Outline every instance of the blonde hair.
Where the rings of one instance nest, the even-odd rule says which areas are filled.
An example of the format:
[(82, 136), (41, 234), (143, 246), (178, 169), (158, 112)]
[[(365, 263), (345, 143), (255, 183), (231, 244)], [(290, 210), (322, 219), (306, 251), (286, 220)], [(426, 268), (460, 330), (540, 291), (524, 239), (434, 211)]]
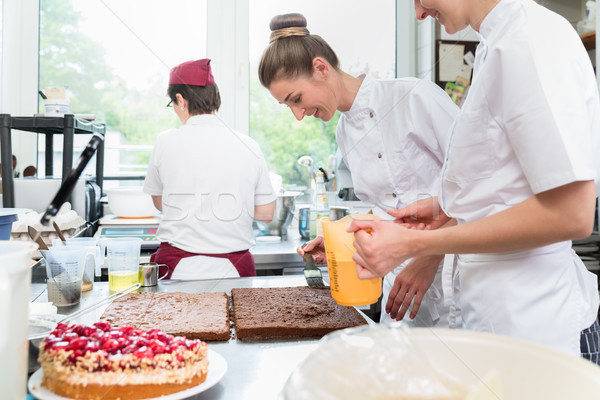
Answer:
[(307, 28), (306, 18), (302, 14), (294, 13), (274, 16), (270, 23), (271, 35), (269, 44), (262, 54), (258, 70), (259, 78), (262, 85), (269, 89), (272, 82), (279, 79), (292, 79), (302, 76), (312, 76), (312, 62), (315, 57), (323, 57), (334, 69), (339, 70), (339, 62), (336, 54), (326, 41), (319, 36), (311, 34)]

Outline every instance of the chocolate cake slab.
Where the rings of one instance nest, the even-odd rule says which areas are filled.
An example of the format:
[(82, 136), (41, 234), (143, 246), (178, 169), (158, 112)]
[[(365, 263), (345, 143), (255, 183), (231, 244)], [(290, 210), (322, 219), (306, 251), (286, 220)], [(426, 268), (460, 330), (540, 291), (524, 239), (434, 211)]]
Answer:
[(367, 324), (365, 319), (354, 307), (339, 306), (331, 296), (330, 290), (305, 287), (287, 287), (285, 288), (256, 288), (232, 289), (233, 317), (236, 334), (238, 339), (257, 339), (303, 337), (320, 337), (335, 330)]
[(230, 340), (229, 307), (227, 294), (223, 292), (213, 293), (187, 293), (175, 292), (173, 293), (132, 293), (113, 302), (102, 315), (101, 320), (109, 322), (114, 326), (130, 325), (140, 329), (158, 328), (169, 335), (184, 336), (189, 339), (200, 339), (206, 341), (219, 341)]

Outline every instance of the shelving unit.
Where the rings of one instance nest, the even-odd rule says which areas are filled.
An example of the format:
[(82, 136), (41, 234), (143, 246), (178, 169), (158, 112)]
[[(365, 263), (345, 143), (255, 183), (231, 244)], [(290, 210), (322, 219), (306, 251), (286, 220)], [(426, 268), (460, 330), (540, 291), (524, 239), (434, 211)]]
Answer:
[[(98, 133), (105, 136), (105, 125), (75, 118), (73, 114), (66, 114), (62, 117), (31, 116), (19, 117), (14, 117), (9, 114), (0, 114), (0, 162), (2, 166), (2, 193), (3, 207), (11, 208), (15, 206), (12, 160), (12, 153), (11, 134), (13, 129), (37, 133), (45, 135), (45, 169), (47, 178), (53, 176), (53, 135), (63, 135), (62, 181), (66, 179), (73, 166), (73, 143), (75, 134), (89, 134)], [(104, 142), (102, 142), (96, 151), (96, 184), (102, 188), (103, 180), (104, 152)]]

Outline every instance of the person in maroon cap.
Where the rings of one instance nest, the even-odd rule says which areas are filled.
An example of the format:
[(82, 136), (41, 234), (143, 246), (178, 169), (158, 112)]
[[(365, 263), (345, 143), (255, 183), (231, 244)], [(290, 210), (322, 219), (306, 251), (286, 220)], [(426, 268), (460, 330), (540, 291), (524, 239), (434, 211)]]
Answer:
[(272, 187), (264, 157), (258, 145), (253, 139), (230, 128), (216, 114), (221, 104), (221, 98), (211, 70), (209, 58), (185, 62), (171, 69), (167, 94), (171, 100), (168, 105), (173, 107), (182, 124), (181, 128), (169, 130), (158, 135), (151, 157), (144, 186), (144, 192), (150, 194), (156, 207), (164, 213), (156, 235), (161, 244), (150, 260), (170, 267), (166, 278), (188, 280), (256, 275), (254, 260), (248, 249), (255, 244), (252, 224), (254, 220), (269, 223), (273, 217), (276, 195)]

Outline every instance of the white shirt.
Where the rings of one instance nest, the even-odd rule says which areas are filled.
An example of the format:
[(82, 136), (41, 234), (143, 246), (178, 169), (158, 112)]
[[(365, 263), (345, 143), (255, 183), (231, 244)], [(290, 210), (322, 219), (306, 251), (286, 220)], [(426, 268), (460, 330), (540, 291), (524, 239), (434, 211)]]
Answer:
[(366, 76), (349, 111), (343, 113), (338, 122), (336, 138), (345, 163), (351, 171), (355, 193), (361, 201), (375, 206), (374, 212), (389, 219), (384, 210), (403, 207), (424, 197), (437, 196), (439, 191), (440, 174), (450, 133), (449, 129), (458, 109), (443, 90), (430, 81), (407, 78), (392, 80), (376, 80)]
[(254, 206), (268, 204), (276, 199), (263, 155), (257, 143), (248, 136), (234, 131), (226, 125), (215, 115), (204, 114), (191, 117), (184, 126), (161, 133), (158, 137), (152, 153), (144, 186), (144, 193), (162, 197), (163, 207), (163, 218), (158, 230), (157, 239), (187, 251), (197, 253), (225, 253), (249, 249), (255, 243), (252, 227)]
[[(458, 219), (459, 223), (474, 221), (507, 209), (534, 195), (575, 181), (598, 180), (600, 121), (600, 107), (596, 82), (589, 59), (577, 34), (565, 19), (530, 0), (502, 0), (486, 17), (479, 28), (481, 41), (477, 50), (472, 87), (454, 126), (443, 174), (441, 203), (447, 214)], [(505, 334), (535, 341), (575, 354), (579, 354), (579, 332), (592, 324), (597, 315), (598, 299), (596, 277), (588, 271), (572, 250), (570, 242), (563, 242), (524, 252), (459, 256), (460, 292), (465, 328)]]
[[(391, 219), (386, 210), (405, 206), (423, 197), (438, 196), (440, 174), (450, 133), (449, 129), (458, 109), (445, 92), (432, 82), (410, 78), (391, 80), (375, 80), (366, 75), (349, 111), (343, 113), (338, 122), (336, 138), (345, 163), (351, 172), (355, 193), (360, 200), (374, 206), (373, 212), (386, 219)], [(412, 325), (448, 327), (448, 308), (442, 304), (441, 267), (431, 287), (427, 292), (416, 319)], [(382, 308), (384, 307), (395, 278), (406, 263), (384, 277)], [(389, 318), (388, 314), (382, 312), (382, 322)]]

